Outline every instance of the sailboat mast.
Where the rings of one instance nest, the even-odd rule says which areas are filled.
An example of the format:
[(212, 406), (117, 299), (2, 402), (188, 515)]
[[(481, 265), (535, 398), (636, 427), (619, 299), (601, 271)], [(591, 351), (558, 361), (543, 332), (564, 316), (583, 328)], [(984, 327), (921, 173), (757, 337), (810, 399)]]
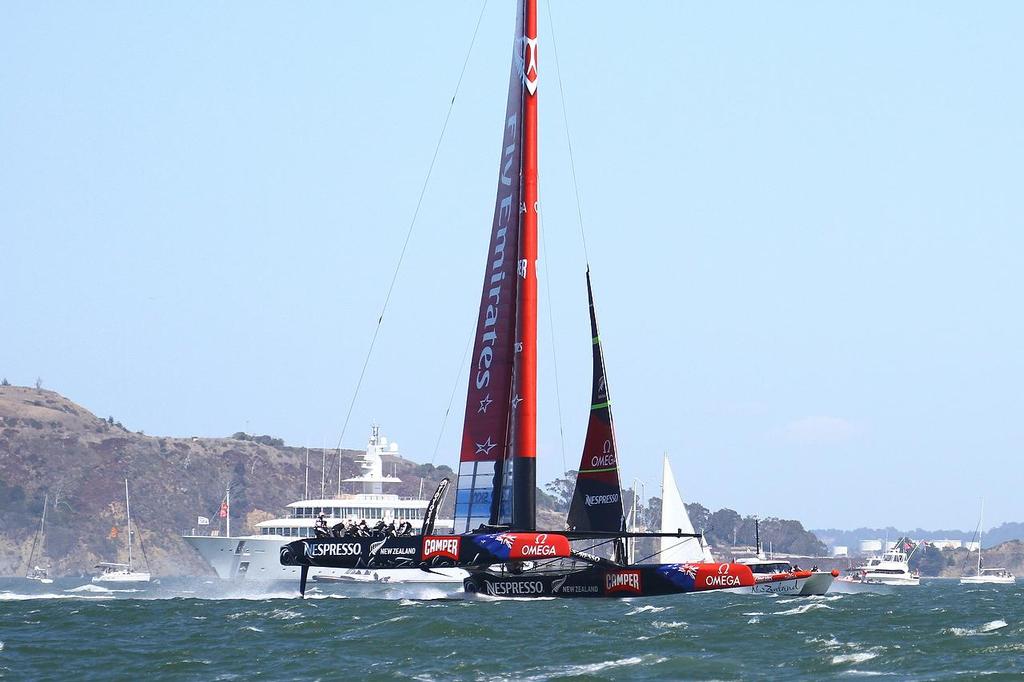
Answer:
[(515, 386), (517, 395), (513, 396), (513, 409), (519, 410), (515, 420), (515, 464), (517, 481), (513, 492), (512, 527), (531, 531), (535, 526), (537, 384), (537, 281), (536, 266), (538, 255), (538, 108), (537, 104), (538, 60), (537, 29), (538, 21), (537, 0), (525, 0), (524, 14), (523, 77), (524, 94), (523, 109), (522, 214), (518, 271), (519, 284), (517, 332), (518, 340)]
[(984, 504), (984, 500), (982, 500), (981, 509), (981, 513), (979, 518), (978, 533), (978, 551), (977, 572), (980, 577), (982, 568), (982, 542), (983, 526)]
[(128, 480), (126, 477), (125, 482), (126, 505), (127, 525), (128, 562), (128, 570), (131, 571), (132, 569), (131, 536), (131, 525), (130, 508), (128, 484)]

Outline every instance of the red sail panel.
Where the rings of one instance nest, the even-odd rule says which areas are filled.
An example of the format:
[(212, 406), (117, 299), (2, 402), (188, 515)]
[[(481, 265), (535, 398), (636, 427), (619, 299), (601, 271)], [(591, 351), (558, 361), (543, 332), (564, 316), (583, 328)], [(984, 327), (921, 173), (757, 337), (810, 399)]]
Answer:
[(518, 260), (520, 251), (521, 213), (521, 182), (523, 147), (523, 82), (519, 65), (524, 33), (524, 15), (522, 6), (517, 13), (513, 59), (509, 86), (496, 200), (484, 278), (469, 379), (455, 508), (455, 532), (468, 532), (484, 524), (497, 524), (501, 505), (503, 465), (509, 455), (509, 416), (511, 408), (516, 345)]
[(624, 528), (623, 508), (617, 459), (617, 451), (602, 349), (599, 335), (590, 277), (589, 268), (587, 274), (587, 285), (593, 348), (593, 381), (590, 417), (574, 493), (566, 523), (570, 529), (584, 531), (618, 531)]

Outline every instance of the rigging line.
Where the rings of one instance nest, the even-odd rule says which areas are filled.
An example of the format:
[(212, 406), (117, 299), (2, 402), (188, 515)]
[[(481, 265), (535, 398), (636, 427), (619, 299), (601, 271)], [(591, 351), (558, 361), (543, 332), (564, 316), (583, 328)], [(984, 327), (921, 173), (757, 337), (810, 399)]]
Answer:
[(460, 89), (487, 5), (488, 0), (484, 0), (456, 86), (448, 107), (442, 128), (420, 192), (394, 272), (389, 285), (385, 299), (366, 354), (338, 441), (337, 449), (340, 449), (368, 364), (403, 262), (425, 195), (450, 119), (456, 99)]
[(430, 462), (431, 466), (435, 463), (441, 441), (445, 431), (446, 425), (455, 396), (461, 383), (462, 371), (466, 364), (471, 347), (474, 340), (474, 336), (472, 333), (466, 336), (468, 340), (461, 360), (458, 369), (452, 392), (443, 418), (441, 427)]
[[(548, 258), (546, 246), (546, 229), (539, 229), (542, 247), (544, 267), (544, 277), (547, 283), (545, 289), (549, 322), (549, 332), (551, 336), (551, 346), (557, 410), (559, 422), (559, 427), (563, 476), (568, 471), (566, 459), (564, 431), (564, 422), (562, 412), (558, 374), (557, 357), (551, 296), (551, 281), (548, 268)], [(539, 226), (543, 228), (543, 208), (538, 211)]]
[(579, 188), (576, 171), (563, 85), (559, 63), (557, 47), (555, 37), (554, 24), (551, 9), (551, 1), (546, 3), (555, 66), (556, 78), (558, 84), (560, 100), (567, 143), (571, 174), (575, 194), (578, 222), (585, 259), (589, 270), (589, 255), (586, 241)]

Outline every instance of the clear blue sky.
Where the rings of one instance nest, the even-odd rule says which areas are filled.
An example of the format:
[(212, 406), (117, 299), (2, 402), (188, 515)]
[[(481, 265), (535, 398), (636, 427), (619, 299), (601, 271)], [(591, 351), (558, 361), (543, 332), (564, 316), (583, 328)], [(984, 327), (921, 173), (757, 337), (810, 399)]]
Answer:
[[(670, 451), (685, 498), (753, 513), (801, 518), (807, 525), (972, 527), (984, 493), (989, 523), (1024, 519), (1019, 487), (1024, 475), (1024, 325), (1022, 321), (1024, 102), (1021, 3), (559, 3), (552, 6), (625, 477), (657, 494), (661, 452)], [(69, 3), (42, 9), (34, 2), (4, 2), (0, 13), (0, 374), (21, 385), (36, 381), (132, 428), (163, 435), (223, 435), (245, 429), (316, 446), (335, 443), (482, 3), (437, 3)], [(345, 442), (361, 448), (373, 418), (415, 459), (429, 461), (476, 313), (495, 189), (513, 17), (513, 3), (491, 0)], [(556, 341), (567, 464), (575, 468), (589, 403), (590, 357), (580, 241), (546, 10), (541, 13), (542, 196), (546, 250), (541, 297), (551, 294), (554, 329), (542, 308), (540, 477), (547, 481), (563, 468), (550, 343)], [(465, 389), (462, 376), (437, 463), (455, 463)]]

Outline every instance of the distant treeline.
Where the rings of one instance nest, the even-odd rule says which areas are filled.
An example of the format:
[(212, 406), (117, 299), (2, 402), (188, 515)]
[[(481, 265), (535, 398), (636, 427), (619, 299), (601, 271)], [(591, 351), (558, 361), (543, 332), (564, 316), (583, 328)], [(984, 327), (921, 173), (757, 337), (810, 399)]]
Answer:
[[(704, 532), (707, 540), (715, 548), (738, 546), (753, 546), (755, 542), (755, 520), (753, 516), (743, 516), (731, 509), (725, 508), (713, 512), (697, 502), (686, 504), (687, 513), (695, 529)], [(767, 517), (759, 520), (760, 537), (763, 549), (767, 551), (769, 547), (776, 552), (812, 556), (823, 556), (828, 554), (828, 548), (813, 532), (806, 530), (800, 521)], [(568, 511), (574, 489), (577, 472), (573, 470), (547, 484), (545, 490), (538, 493), (538, 506), (563, 513)], [(643, 528), (652, 529), (660, 527), (662, 499), (655, 496), (637, 502), (638, 525)], [(633, 505), (634, 490), (626, 487), (623, 491), (623, 505), (628, 514)]]
[[(965, 542), (976, 540), (976, 532), (959, 530), (926, 530), (918, 528), (913, 530), (900, 530), (893, 527), (881, 528), (862, 528), (850, 530), (830, 529), (811, 530), (816, 536), (831, 546), (845, 546), (854, 552), (861, 540), (882, 539), (893, 540), (902, 536), (908, 536), (916, 540), (960, 540)], [(982, 539), (984, 548), (994, 547), (1010, 540), (1024, 539), (1024, 522), (1009, 522), (985, 531)]]

